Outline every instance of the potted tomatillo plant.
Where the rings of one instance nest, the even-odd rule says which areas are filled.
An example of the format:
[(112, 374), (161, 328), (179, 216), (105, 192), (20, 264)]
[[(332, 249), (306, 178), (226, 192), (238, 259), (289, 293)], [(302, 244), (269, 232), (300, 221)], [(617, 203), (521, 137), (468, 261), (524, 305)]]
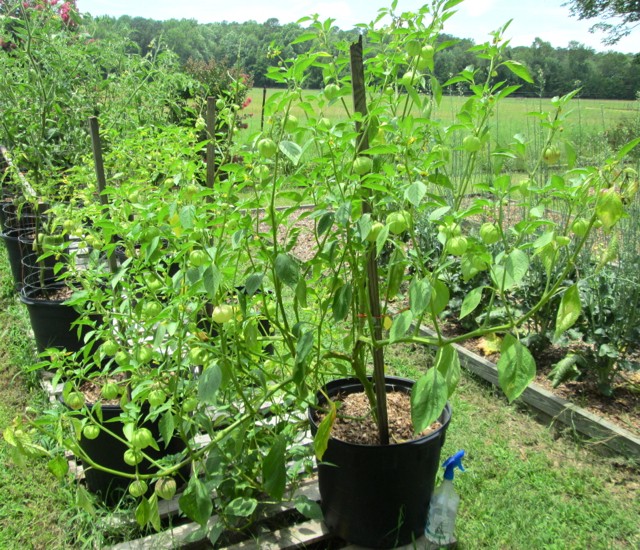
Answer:
[[(289, 363), (301, 400), (310, 398), (324, 519), (332, 531), (351, 542), (373, 547), (405, 544), (422, 532), (450, 409), (446, 405), (460, 377), (460, 363), (453, 345), (475, 337), (501, 334), (500, 385), (511, 402), (518, 397), (535, 376), (535, 361), (523, 343), (528, 319), (550, 301), (557, 302), (556, 335), (560, 335), (576, 320), (580, 307), (573, 264), (595, 227), (610, 231), (624, 213), (622, 197), (628, 190), (620, 166), (633, 143), (600, 167), (580, 166), (569, 146), (565, 165), (545, 152), (556, 148), (572, 94), (552, 100), (550, 112), (538, 114), (544, 136), (542, 149), (518, 134), (510, 143), (498, 143), (491, 122), (498, 104), (518, 89), (517, 80), (532, 81), (525, 66), (508, 58), (503, 28), (492, 34), (491, 41), (473, 48), (478, 62), (442, 84), (433, 74), (437, 57), (453, 44), (438, 40), (444, 24), (459, 1), (438, 0), (414, 13), (395, 14), (395, 7), (381, 10), (376, 23), (361, 26), (361, 39), (352, 45), (332, 41), (331, 22), (308, 17), (310, 31), (301, 39), (314, 41), (315, 47), (291, 60), (282, 60), (268, 75), (287, 90), (273, 93), (265, 104), (266, 126), (255, 139), (247, 173), (236, 166), (227, 167), (231, 178), (254, 181), (254, 194), (238, 203), (246, 211), (263, 207), (265, 213), (251, 219), (236, 238), (247, 250), (246, 280), (271, 286), (277, 309), (269, 319), (282, 339), (280, 358)], [(389, 433), (387, 401), (392, 391), (405, 384), (386, 377), (383, 351), (406, 342), (436, 347), (435, 363), (414, 383), (409, 383), (411, 427), (409, 436)], [(478, 316), (481, 324), (464, 334), (446, 334), (441, 317), (451, 298), (445, 274), (456, 268), (467, 283), (479, 282), (463, 299), (460, 316)], [(371, 467), (352, 455), (340, 464), (335, 430), (347, 416), (364, 416), (377, 428), (371, 445), (358, 439), (344, 444), (353, 449), (369, 447), (374, 456)], [(509, 302), (534, 262), (540, 262), (547, 277), (543, 294), (529, 310), (523, 312)], [(468, 94), (451, 120), (445, 120), (440, 108), (445, 87), (459, 85)], [(405, 466), (393, 454), (435, 439), (430, 457)], [(366, 413), (348, 413), (343, 399), (356, 385), (366, 397)], [(320, 94), (302, 90), (310, 70), (321, 70), (326, 86)], [(579, 232), (552, 213), (558, 208), (586, 222)], [(333, 381), (320, 390), (317, 404), (312, 394), (327, 380), (341, 374), (349, 377), (343, 387)], [(356, 489), (340, 474), (357, 475), (362, 486)], [(431, 478), (419, 482), (416, 467), (429, 470)], [(514, 160), (525, 164), (525, 172), (513, 173)], [(434, 336), (424, 336), (419, 327), (430, 324)], [(505, 313), (499, 317), (490, 314), (499, 308)]]

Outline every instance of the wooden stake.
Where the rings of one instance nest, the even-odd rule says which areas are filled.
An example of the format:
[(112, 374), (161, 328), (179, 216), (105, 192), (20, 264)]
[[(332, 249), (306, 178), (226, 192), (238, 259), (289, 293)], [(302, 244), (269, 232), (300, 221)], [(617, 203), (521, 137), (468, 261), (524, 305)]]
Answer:
[[(373, 378), (376, 396), (376, 411), (379, 434), (380, 444), (389, 445), (389, 435), (384, 367), (384, 352), (382, 348), (373, 346), (373, 359), (374, 365)], [(350, 55), (352, 82), (354, 108), (366, 121), (367, 110), (365, 80), (363, 60), (363, 52), (362, 35), (359, 40), (350, 46)], [(372, 246), (367, 258), (368, 292), (369, 304), (373, 322), (374, 332), (373, 336), (374, 342), (382, 339), (381, 313), (380, 304), (378, 267), (374, 248)], [(357, 155), (368, 148), (368, 126), (357, 122), (356, 129), (358, 133)], [(363, 205), (363, 213), (372, 213), (372, 206), (370, 200), (366, 200)]]
[(211, 96), (207, 98), (206, 121), (206, 127), (209, 140), (206, 149), (206, 161), (207, 165), (206, 180), (206, 186), (213, 190), (216, 172), (216, 153), (215, 149), (216, 129), (216, 99)]
[[(100, 138), (99, 129), (99, 123), (97, 117), (93, 116), (89, 118), (90, 133), (92, 142), (92, 146), (99, 198), (102, 205), (102, 210), (104, 215), (109, 219), (109, 208), (108, 199), (104, 191), (106, 187), (106, 183)], [(108, 260), (110, 271), (114, 274), (117, 270), (117, 261), (113, 251), (108, 254)]]
[(265, 107), (267, 91), (267, 89), (265, 85), (263, 88), (262, 98), (261, 113), (261, 124), (260, 126), (262, 132), (264, 128)]

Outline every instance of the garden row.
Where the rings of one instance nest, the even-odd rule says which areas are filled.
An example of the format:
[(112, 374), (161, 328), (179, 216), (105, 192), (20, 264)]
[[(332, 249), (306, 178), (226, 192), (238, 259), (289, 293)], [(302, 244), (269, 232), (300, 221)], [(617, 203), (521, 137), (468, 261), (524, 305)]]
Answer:
[[(499, 334), (498, 382), (510, 401), (519, 397), (535, 376), (535, 361), (525, 343), (543, 346), (564, 336), (582, 317), (585, 284), (616, 258), (618, 227), (638, 187), (637, 175), (625, 160), (638, 139), (597, 166), (584, 166), (560, 140), (573, 93), (553, 100), (550, 112), (537, 114), (546, 139), (533, 156), (523, 135), (498, 149), (488, 129), (495, 105), (517, 88), (493, 80), (498, 67), (531, 82), (525, 67), (505, 57), (502, 36), (474, 51), (488, 63), (488, 71), (468, 68), (445, 84), (433, 77), (434, 58), (449, 45), (435, 42), (456, 1), (438, 1), (367, 33), (381, 52), (363, 63), (363, 43), (332, 45), (329, 22), (309, 22), (319, 47), (270, 69), (269, 77), (284, 88), (265, 101), (263, 130), (241, 141), (238, 134), (246, 83), (230, 77), (227, 89), (216, 98), (207, 83), (135, 55), (120, 51), (107, 65), (100, 57), (112, 44), (92, 50), (79, 17), (59, 20), (55, 5), (39, 9), (15, 3), (4, 22), (16, 38), (16, 47), (1, 58), (19, 84), (36, 87), (35, 112), (16, 98), (4, 98), (11, 130), (2, 134), (8, 150), (3, 171), (2, 225), (17, 290), (27, 306), (41, 359), (35, 367), (62, 387), (60, 400), (33, 419), (18, 419), (3, 435), (21, 454), (48, 456), (50, 470), (61, 479), (69, 475), (66, 451), (83, 464), (87, 488), (111, 505), (134, 499), (137, 523), (160, 530), (160, 504), (180, 491), (180, 512), (201, 526), (213, 544), (224, 530), (248, 528), (263, 506), (289, 498), (289, 487), (307, 477), (316, 456), (322, 506), (301, 494), (294, 506), (349, 542), (385, 548), (407, 543), (423, 532), (461, 366), (454, 343)], [(415, 382), (385, 376), (385, 350), (408, 342), (436, 347), (435, 360)], [(464, 81), (474, 91), (450, 126), (431, 118), (445, 87)], [(68, 82), (54, 72), (79, 53), (87, 69), (101, 67), (85, 81)], [(301, 90), (310, 66), (323, 70), (324, 93), (307, 95)], [(504, 168), (506, 159), (521, 159), (528, 177), (519, 182)], [(475, 169), (480, 155), (490, 155), (493, 170), (478, 184)], [(464, 323), (462, 332), (446, 334), (443, 323), (453, 313)], [(202, 93), (180, 103), (177, 95), (187, 81)], [(323, 112), (341, 104), (345, 114), (336, 122)], [(309, 424), (315, 439), (311, 448), (301, 442)], [(611, 366), (598, 382), (610, 385), (615, 368)], [(100, 125), (85, 105), (99, 105)], [(75, 111), (66, 94), (83, 99)], [(432, 335), (419, 331), (424, 322), (435, 328)], [(80, 485), (78, 503), (91, 500)], [(600, 252), (594, 247), (604, 238), (610, 241)], [(302, 242), (308, 254), (295, 254)], [(88, 102), (97, 89), (100, 101)]]

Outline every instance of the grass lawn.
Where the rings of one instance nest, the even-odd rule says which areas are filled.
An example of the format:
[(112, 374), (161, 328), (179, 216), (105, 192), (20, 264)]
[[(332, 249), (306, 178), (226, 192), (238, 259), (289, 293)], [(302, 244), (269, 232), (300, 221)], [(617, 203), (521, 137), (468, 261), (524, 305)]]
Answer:
[[(461, 499), (457, 528), (461, 548), (522, 549), (545, 548), (636, 548), (640, 546), (640, 511), (638, 470), (622, 458), (603, 458), (586, 444), (579, 443), (568, 434), (564, 438), (539, 423), (518, 406), (508, 406), (503, 396), (466, 374), (452, 402), (454, 413), (443, 452), (443, 458), (460, 449), (466, 449), (466, 472), (457, 474), (456, 483)], [(73, 507), (74, 492), (72, 482), (62, 486), (48, 473), (45, 461), (33, 460), (24, 467), (15, 466), (10, 459), (6, 444), (0, 442), (0, 549), (99, 547), (106, 540), (140, 536), (136, 533), (120, 534), (103, 532), (99, 526), (107, 524), (87, 514)], [(23, 369), (35, 359), (25, 310), (13, 293), (3, 246), (0, 252), (0, 336), (2, 340), (0, 355), (0, 426), (5, 426), (28, 405), (38, 407), (44, 399)], [(387, 359), (390, 371), (408, 377), (417, 377), (430, 357), (419, 348), (402, 348)]]

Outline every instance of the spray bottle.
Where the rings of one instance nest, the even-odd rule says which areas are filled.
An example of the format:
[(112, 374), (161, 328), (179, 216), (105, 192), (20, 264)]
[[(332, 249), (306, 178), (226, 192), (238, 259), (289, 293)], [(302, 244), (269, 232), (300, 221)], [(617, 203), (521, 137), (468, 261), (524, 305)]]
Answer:
[(453, 485), (454, 471), (456, 467), (463, 471), (462, 461), (465, 451), (461, 450), (446, 460), (442, 466), (445, 470), (443, 482), (435, 490), (431, 498), (427, 522), (424, 535), (434, 548), (455, 546), (456, 542), (454, 535), (454, 529), (457, 510), (460, 498), (456, 493)]

